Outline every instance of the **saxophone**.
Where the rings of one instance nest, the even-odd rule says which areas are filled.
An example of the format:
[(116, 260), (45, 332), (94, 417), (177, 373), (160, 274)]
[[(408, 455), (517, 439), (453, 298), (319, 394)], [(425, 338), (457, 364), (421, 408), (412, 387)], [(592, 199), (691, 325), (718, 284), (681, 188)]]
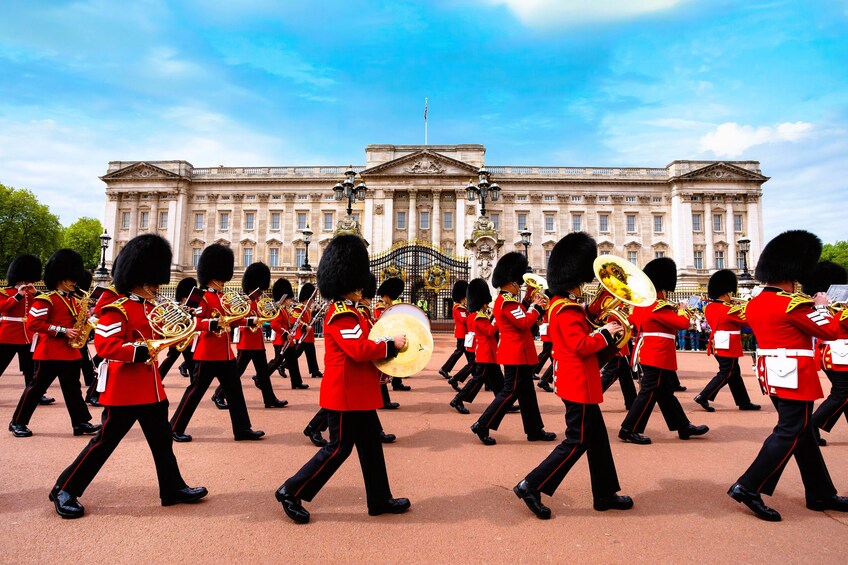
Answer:
[(90, 305), (91, 301), (90, 294), (78, 288), (75, 293), (81, 296), (77, 303), (77, 312), (73, 329), (77, 331), (76, 337), (72, 338), (68, 338), (69, 346), (76, 349), (81, 349), (87, 345), (91, 332), (95, 329), (95, 325), (90, 318)]

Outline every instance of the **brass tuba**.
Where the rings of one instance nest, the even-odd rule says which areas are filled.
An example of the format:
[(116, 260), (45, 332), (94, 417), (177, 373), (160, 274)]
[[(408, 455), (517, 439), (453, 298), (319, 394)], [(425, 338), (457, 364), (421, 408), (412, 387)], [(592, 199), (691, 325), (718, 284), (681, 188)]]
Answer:
[(545, 303), (547, 306), (547, 296), (543, 294), (548, 288), (547, 280), (542, 277), (532, 273), (527, 273), (523, 275), (523, 279), (527, 287), (523, 301), (523, 302), (527, 307), (536, 293), (542, 293), (545, 298)]
[(612, 255), (600, 255), (594, 260), (593, 269), (600, 284), (597, 294), (587, 307), (587, 316), (592, 326), (598, 328), (613, 319), (619, 322), (624, 330), (616, 335), (616, 346), (621, 348), (631, 339), (632, 327), (628, 320), (631, 311), (629, 306), (648, 306), (656, 300), (656, 290), (648, 277), (632, 263), (622, 258)]
[(77, 312), (73, 329), (77, 331), (76, 337), (67, 339), (69, 346), (76, 349), (80, 349), (86, 346), (91, 332), (95, 329), (95, 325), (90, 318), (90, 307), (91, 301), (90, 294), (78, 288), (73, 293), (81, 296), (77, 303)]
[(184, 351), (196, 334), (197, 320), (189, 310), (175, 301), (165, 299), (157, 301), (156, 307), (147, 315), (149, 323), (155, 334), (161, 335), (162, 339), (146, 339), (143, 344), (149, 349), (149, 358), (145, 363), (153, 364), (161, 350), (175, 345), (178, 351)]
[(220, 302), (221, 306), (224, 311), (224, 315), (218, 316), (217, 321), (218, 328), (215, 330), (218, 335), (230, 331), (230, 325), (246, 317), (250, 311), (250, 299), (243, 293), (236, 291), (229, 291), (221, 295)]

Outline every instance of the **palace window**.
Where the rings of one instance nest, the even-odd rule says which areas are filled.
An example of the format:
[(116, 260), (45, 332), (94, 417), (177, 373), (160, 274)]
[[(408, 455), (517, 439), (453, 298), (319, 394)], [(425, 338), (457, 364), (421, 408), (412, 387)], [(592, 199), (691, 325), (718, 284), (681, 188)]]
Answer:
[(692, 213), (692, 228), (693, 232), (701, 232), (703, 228), (702, 227), (702, 215), (699, 213)]
[(555, 201), (555, 196), (551, 195), (544, 195), (544, 201), (548, 202), (552, 202)]
[(713, 214), (713, 232), (723, 232), (723, 214)]
[(278, 247), (274, 247), (269, 249), (269, 267), (279, 267), (279, 263), (280, 251)]
[(662, 201), (662, 197), (658, 197), (654, 196), (656, 197), (652, 197), (652, 202), (655, 203), (661, 203)]
[(638, 252), (636, 251), (628, 251), (628, 259), (631, 263), (636, 264), (638, 263)]
[(446, 246), (442, 248), (444, 253), (447, 255), (454, 255), (455, 249), (451, 246)]
[(736, 256), (736, 265), (737, 269), (742, 270), (746, 266), (745, 263), (745, 259), (742, 255), (740, 251)]
[(525, 230), (527, 227), (527, 214), (525, 213), (521, 213), (517, 214), (517, 222), (518, 230)]
[(545, 261), (546, 269), (551, 257), (552, 249), (545, 249)]
[(255, 229), (255, 212), (247, 212), (245, 215), (245, 224), (244, 229), (250, 231)]
[(297, 220), (297, 230), (304, 230), (307, 226), (307, 212), (298, 212), (296, 216)]
[(575, 232), (582, 231), (582, 214), (572, 214), (571, 219), (571, 231)]
[(403, 230), (407, 230), (407, 217), (406, 219), (407, 211), (396, 211), (396, 229)]
[(656, 233), (663, 233), (663, 216), (657, 215), (653, 217), (653, 231)]
[(516, 197), (516, 201), (527, 201), (528, 198), (527, 195), (517, 195)]
[(121, 228), (127, 230), (125, 229), (129, 229), (131, 219), (130, 212), (122, 212), (121, 217)]
[(657, 258), (661, 258), (665, 257), (665, 252), (663, 251), (656, 251), (654, 255), (656, 259)]
[(499, 213), (490, 213), (489, 215), (489, 219), (490, 219), (493, 225), (495, 230), (499, 230), (500, 228), (500, 217)]
[(229, 229), (229, 212), (221, 212), (219, 215), (219, 229), (224, 231)]
[(197, 230), (202, 230), (204, 225), (204, 213), (195, 213), (194, 216), (194, 229)]
[(139, 225), (140, 229), (147, 229), (149, 224), (149, 212), (147, 211), (142, 211), (139, 216), (140, 220), (139, 221)]
[(256, 200), (256, 195), (247, 195), (246, 197), (245, 195), (245, 200), (252, 201)]
[(636, 233), (636, 215), (632, 214), (628, 214), (626, 217), (626, 231), (629, 233)]
[(247, 267), (253, 263), (253, 247), (245, 247), (243, 250), (243, 266)]
[(609, 233), (609, 214), (600, 214), (599, 217), (599, 232), (604, 233)]
[(272, 212), (271, 214), (270, 229), (274, 231), (279, 231), (281, 228), (281, 213), (277, 212)]
[(701, 270), (704, 268), (703, 263), (703, 251), (694, 251), (694, 257), (693, 255), (695, 269)]
[(450, 230), (454, 229), (453, 222), (453, 211), (443, 211), (443, 229)]
[(167, 230), (168, 226), (168, 211), (160, 211), (159, 214), (159, 221), (158, 225), (160, 230)]
[(419, 229), (426, 230), (430, 229), (430, 212), (423, 210), (419, 212)]
[(580, 196), (575, 195), (571, 196), (571, 202), (581, 202), (582, 198), (581, 196)]
[(551, 213), (551, 214), (544, 214), (545, 230), (547, 232), (553, 232), (555, 229), (555, 215)]
[(630, 203), (635, 203), (636, 201), (636, 197), (634, 196), (626, 196), (625, 198), (625, 202)]
[(608, 202), (609, 198), (608, 196), (599, 196), (598, 198), (598, 202), (604, 203)]
[(305, 263), (306, 252), (306, 248), (297, 248), (295, 251), (295, 266), (299, 268)]
[(196, 196), (195, 197), (195, 201), (204, 201), (206, 200), (206, 196), (204, 195), (198, 195)]
[(715, 253), (715, 269), (725, 269), (725, 256), (724, 251), (720, 251), (716, 250)]
[(297, 197), (298, 200), (303, 201), (308, 200), (308, 195), (304, 194), (299, 194)]
[(333, 229), (333, 212), (323, 212), (323, 229), (328, 231)]
[(195, 269), (198, 266), (200, 257), (202, 252), (202, 248), (193, 248), (192, 251), (192, 265)]
[(734, 214), (734, 231), (737, 233), (743, 233), (743, 216), (740, 214)]

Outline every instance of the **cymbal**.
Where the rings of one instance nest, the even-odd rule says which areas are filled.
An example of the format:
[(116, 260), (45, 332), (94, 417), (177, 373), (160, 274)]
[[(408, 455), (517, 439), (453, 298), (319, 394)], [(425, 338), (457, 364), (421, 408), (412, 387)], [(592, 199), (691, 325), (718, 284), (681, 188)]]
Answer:
[(391, 316), (399, 314), (403, 314), (413, 316), (417, 318), (429, 328), (430, 326), (429, 319), (424, 311), (420, 308), (414, 305), (405, 303), (396, 303), (384, 310), (380, 317), (381, 319), (387, 316)]
[(395, 377), (407, 377), (416, 374), (425, 368), (433, 353), (434, 343), (428, 322), (423, 322), (417, 315), (412, 313), (396, 312), (390, 316), (386, 316), (390, 307), (380, 318), (372, 328), (369, 335), (369, 339), (399, 335), (405, 335), (407, 342), (404, 348), (395, 358), (375, 360), (374, 365), (385, 374)]

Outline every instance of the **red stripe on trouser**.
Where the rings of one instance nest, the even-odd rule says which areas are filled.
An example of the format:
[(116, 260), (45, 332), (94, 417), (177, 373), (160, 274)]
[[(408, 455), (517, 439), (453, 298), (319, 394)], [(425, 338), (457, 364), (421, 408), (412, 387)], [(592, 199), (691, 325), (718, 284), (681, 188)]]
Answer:
[(546, 483), (565, 463), (569, 461), (574, 454), (578, 447), (583, 444), (584, 439), (585, 415), (585, 406), (581, 414), (580, 442), (574, 446), (572, 450), (564, 460), (552, 472), (539, 486), (536, 490), (541, 490)]
[[(759, 493), (765, 484), (770, 478), (775, 473), (782, 467), (783, 467), (788, 459), (793, 453), (798, 442), (800, 435), (795, 437), (795, 439), (786, 456), (783, 457), (777, 467), (770, 473), (766, 476), (764, 480), (755, 491)], [(805, 409), (805, 420), (804, 429), (809, 425), (809, 420), (810, 410), (807, 406)]]
[(86, 454), (79, 462), (69, 474), (67, 478), (60, 489), (65, 490), (65, 489), (75, 473), (83, 463), (93, 449), (102, 443), (105, 436), (106, 427), (109, 422), (110, 416), (110, 406), (104, 406), (104, 414), (105, 418), (103, 420), (99, 436), (96, 442), (88, 446)]
[(834, 417), (837, 420), (848, 403), (848, 398), (846, 401), (824, 422), (822, 426), (818, 426), (821, 428), (827, 427), (830, 423), (834, 421)]
[(25, 388), (25, 392), (23, 397), (15, 413), (14, 412), (12, 423), (19, 423), (18, 420), (20, 416), (20, 412), (26, 404), (26, 399), (35, 387), (38, 380), (38, 375), (40, 374), (42, 367), (42, 363), (38, 361), (38, 369), (35, 374), (33, 380), (30, 385)]
[[(514, 392), (507, 396), (498, 408), (491, 417), (485, 427), (487, 428), (491, 427), (489, 425), (494, 418), (500, 410), (502, 406), (508, 402), (514, 395), (515, 397), (515, 390)], [(518, 376), (516, 374), (516, 381)]]
[[(662, 371), (661, 369), (657, 378), (657, 383), (655, 389), (651, 393), (645, 407), (642, 412), (637, 419), (634, 425), (634, 431), (638, 427), (640, 423), (642, 418), (645, 414), (645, 412), (650, 405), (651, 405), (651, 401), (657, 388), (660, 386), (660, 380), (662, 376)], [(632, 429), (628, 431), (633, 431)]]
[(310, 481), (314, 479), (339, 452), (342, 444), (343, 426), (343, 413), (339, 412), (339, 431), (338, 444), (335, 450), (331, 455), (311, 477), (305, 481), (301, 487), (294, 494), (295, 497), (299, 497), (300, 492), (305, 488)]
[[(181, 414), (188, 402), (188, 398), (190, 398), (194, 392), (198, 390), (200, 386), (195, 386), (194, 390), (190, 391), (188, 396), (181, 404), (173, 419), (175, 423), (179, 421), (180, 414)], [(190, 386), (198, 385), (199, 381), (200, 374), (202, 361), (197, 361), (195, 371), (196, 369), (196, 375), (195, 382), (190, 384)]]

